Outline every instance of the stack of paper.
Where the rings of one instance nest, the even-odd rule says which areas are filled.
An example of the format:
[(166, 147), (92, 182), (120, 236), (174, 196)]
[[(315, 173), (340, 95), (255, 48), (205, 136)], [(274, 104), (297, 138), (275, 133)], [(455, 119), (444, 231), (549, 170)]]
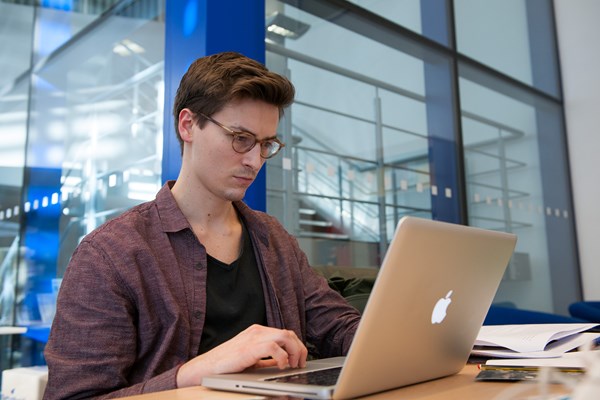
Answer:
[(599, 325), (599, 324), (534, 324), (512, 325), (487, 325), (482, 327), (471, 354), (480, 356), (504, 358), (547, 358), (560, 357), (565, 353), (584, 345), (600, 337), (600, 333), (584, 332)]
[(590, 360), (594, 360), (597, 355), (598, 351), (579, 351), (566, 353), (560, 357), (548, 358), (506, 358), (490, 359), (485, 362), (485, 366), (490, 366), (511, 368), (515, 368), (515, 366), (526, 368), (530, 367), (534, 368), (545, 367), (551, 367), (571, 370), (574, 369), (584, 369), (590, 364)]

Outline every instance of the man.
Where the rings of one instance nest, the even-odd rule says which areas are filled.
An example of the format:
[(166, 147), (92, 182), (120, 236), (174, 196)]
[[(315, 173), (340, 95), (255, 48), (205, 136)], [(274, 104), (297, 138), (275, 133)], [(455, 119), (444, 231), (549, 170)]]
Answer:
[(275, 155), (283, 145), (275, 135), (282, 110), (293, 101), (294, 88), (286, 78), (269, 71), (262, 65), (237, 53), (223, 53), (202, 58), (193, 63), (182, 79), (174, 104), (176, 131), (182, 147), (182, 166), (177, 182), (168, 182), (159, 192), (155, 200), (135, 207), (86, 236), (73, 254), (63, 280), (57, 303), (57, 309), (45, 355), (49, 368), (49, 379), (44, 399), (111, 398), (201, 384), (202, 376), (215, 373), (238, 372), (250, 367), (272, 366), (297, 368), (305, 365), (308, 342), (319, 356), (343, 355), (347, 352), (359, 321), (359, 313), (328, 287), (326, 281), (312, 270), (294, 238), (272, 217), (250, 209), (241, 201), (266, 159)]

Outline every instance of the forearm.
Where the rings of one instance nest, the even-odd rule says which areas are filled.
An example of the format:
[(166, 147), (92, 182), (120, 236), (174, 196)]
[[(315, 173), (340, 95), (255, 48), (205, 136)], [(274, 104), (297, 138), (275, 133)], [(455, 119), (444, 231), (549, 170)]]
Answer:
[(94, 399), (98, 400), (116, 398), (130, 396), (147, 393), (169, 390), (177, 388), (176, 382), (176, 378), (179, 366), (154, 377), (144, 382), (140, 383), (105, 394), (94, 397)]
[(340, 294), (331, 289), (324, 278), (311, 269), (305, 272), (305, 286), (307, 291), (306, 304), (307, 332), (308, 339), (317, 347), (320, 357), (327, 357), (345, 355), (348, 351), (360, 319), (360, 314), (354, 307), (350, 306)]
[[(99, 400), (117, 398), (174, 389), (176, 388), (176, 377), (179, 366), (143, 382), (138, 383), (131, 386), (111, 389), (107, 387), (100, 389), (100, 385), (93, 383), (94, 377), (92, 376), (83, 378), (71, 379), (63, 381), (60, 386), (48, 387), (44, 394), (44, 400), (58, 400), (79, 399), (83, 398)], [(97, 387), (90, 391), (89, 387)], [(75, 375), (76, 371), (71, 373)]]

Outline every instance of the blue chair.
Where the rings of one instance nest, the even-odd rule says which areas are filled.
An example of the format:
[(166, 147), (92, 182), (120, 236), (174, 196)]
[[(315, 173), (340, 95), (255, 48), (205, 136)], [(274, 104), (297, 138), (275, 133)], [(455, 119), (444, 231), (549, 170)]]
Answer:
[(513, 306), (507, 305), (493, 305), (490, 308), (483, 324), (486, 325), (524, 324), (562, 323), (585, 323), (589, 321), (583, 319), (555, 314), (537, 311), (519, 309)]
[(583, 319), (587, 322), (600, 323), (600, 301), (582, 301), (573, 303), (569, 307), (569, 312), (572, 317)]

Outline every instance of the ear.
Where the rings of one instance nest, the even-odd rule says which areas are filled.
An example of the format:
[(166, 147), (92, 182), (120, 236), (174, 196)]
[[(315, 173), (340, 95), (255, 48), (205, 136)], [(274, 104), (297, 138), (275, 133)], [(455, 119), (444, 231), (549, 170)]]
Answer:
[(181, 138), (184, 142), (191, 142), (193, 137), (192, 132), (193, 125), (195, 120), (193, 112), (187, 108), (185, 108), (180, 111), (179, 115), (178, 126), (179, 134)]

